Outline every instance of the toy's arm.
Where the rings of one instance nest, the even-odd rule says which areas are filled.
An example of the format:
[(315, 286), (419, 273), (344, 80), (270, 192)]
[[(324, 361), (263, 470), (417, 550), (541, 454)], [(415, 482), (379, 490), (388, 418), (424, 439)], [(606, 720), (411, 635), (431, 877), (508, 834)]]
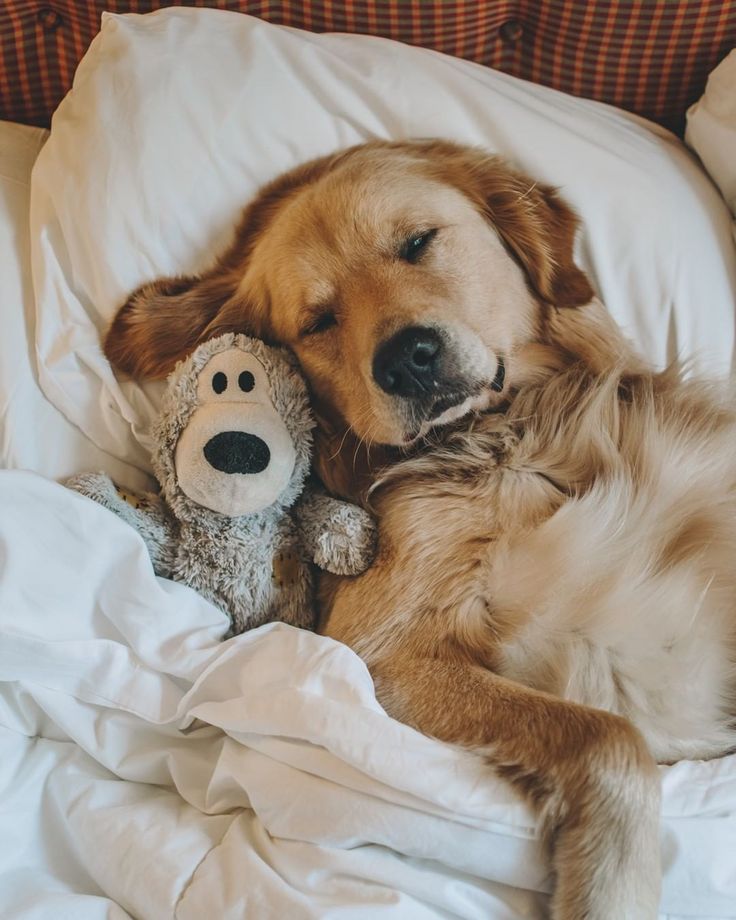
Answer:
[(297, 518), (302, 543), (307, 553), (321, 569), (337, 574), (346, 575), (359, 574), (369, 567), (374, 558), (376, 549), (376, 526), (373, 519), (367, 512), (355, 505), (330, 497), (321, 489), (310, 484), (305, 490), (297, 508)]
[(118, 488), (107, 474), (101, 472), (80, 474), (65, 481), (64, 485), (96, 501), (117, 515), (138, 531), (147, 546), (156, 574), (170, 578), (176, 537), (174, 522), (167, 513), (163, 502), (157, 495), (150, 493), (135, 495)]

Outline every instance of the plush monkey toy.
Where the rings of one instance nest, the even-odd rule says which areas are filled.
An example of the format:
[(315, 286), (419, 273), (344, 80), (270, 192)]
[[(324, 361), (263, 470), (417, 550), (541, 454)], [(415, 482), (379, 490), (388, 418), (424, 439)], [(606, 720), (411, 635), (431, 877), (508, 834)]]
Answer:
[(230, 615), (230, 636), (276, 619), (307, 629), (316, 625), (310, 561), (330, 572), (346, 575), (362, 573), (373, 559), (376, 527), (368, 514), (356, 506), (329, 497), (308, 480), (314, 423), (309, 407), (306, 387), (293, 358), (286, 352), (242, 335), (227, 334), (204, 343), (171, 374), (154, 431), (153, 467), (162, 492), (132, 496), (118, 489), (105, 473), (81, 474), (65, 484), (107, 507), (137, 529), (147, 545), (156, 573), (189, 585)]

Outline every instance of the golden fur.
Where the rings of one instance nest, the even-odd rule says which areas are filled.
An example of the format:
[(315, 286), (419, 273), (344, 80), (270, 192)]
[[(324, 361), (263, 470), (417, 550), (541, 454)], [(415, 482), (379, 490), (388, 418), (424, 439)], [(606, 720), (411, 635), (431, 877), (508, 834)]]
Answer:
[[(114, 365), (135, 375), (163, 375), (204, 336), (229, 329), (247, 331), (293, 347), (307, 376), (319, 419), (317, 464), (331, 490), (346, 497), (368, 497), (379, 518), (380, 540), (377, 563), (360, 578), (323, 580), (324, 632), (352, 646), (368, 662), (380, 700), (392, 715), (435, 737), (476, 750), (523, 794), (538, 812), (557, 877), (551, 915), (567, 920), (655, 917), (659, 887), (657, 761), (716, 756), (736, 744), (736, 417), (725, 395), (702, 383), (684, 381), (677, 369), (655, 374), (635, 355), (573, 261), (574, 216), (553, 190), (518, 174), (497, 158), (444, 142), (395, 144), (376, 142), (307, 164), (268, 185), (244, 214), (231, 249), (201, 278), (167, 279), (143, 286), (121, 309), (107, 337), (106, 351)], [(377, 384), (376, 355), (404, 329), (433, 328), (442, 341), (442, 374), (420, 398), (398, 397)], [(418, 238), (423, 253), (415, 262), (406, 255)]]

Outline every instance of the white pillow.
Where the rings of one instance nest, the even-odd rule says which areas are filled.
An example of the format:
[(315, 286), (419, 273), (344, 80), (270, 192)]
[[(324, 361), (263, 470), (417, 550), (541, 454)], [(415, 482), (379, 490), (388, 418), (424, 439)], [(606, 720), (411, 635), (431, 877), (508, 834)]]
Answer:
[(105, 467), (112, 474), (126, 479), (135, 488), (137, 471), (118, 463), (113, 457), (101, 452), (47, 400), (37, 382), (34, 340), (34, 303), (30, 264), (29, 211), (31, 170), (48, 133), (44, 129), (0, 121), (0, 330), (0, 467), (31, 470), (53, 478), (68, 476), (82, 466)]
[(103, 16), (103, 27), (79, 67), (73, 88), (54, 116), (51, 133), (33, 172), (31, 215), (39, 374), (48, 397), (102, 448), (147, 467), (146, 432), (159, 390), (116, 380), (100, 351), (99, 335), (129, 292), (146, 279), (203, 269), (228, 241), (239, 211), (262, 183), (301, 161), (366, 139), (443, 136), (503, 153), (536, 178), (556, 184), (585, 220), (578, 256), (613, 313), (654, 362), (662, 364), (676, 355), (695, 355), (697, 364), (710, 373), (727, 373), (733, 356), (736, 259), (725, 205), (679, 141), (665, 131), (602, 104), (574, 98), (438, 53), (366, 36), (317, 35), (268, 24), (238, 13), (174, 8), (143, 16)]
[(732, 213), (736, 218), (736, 48), (709, 75), (705, 91), (702, 97), (689, 108), (687, 115), (686, 141), (699, 156), (712, 179), (718, 186)]

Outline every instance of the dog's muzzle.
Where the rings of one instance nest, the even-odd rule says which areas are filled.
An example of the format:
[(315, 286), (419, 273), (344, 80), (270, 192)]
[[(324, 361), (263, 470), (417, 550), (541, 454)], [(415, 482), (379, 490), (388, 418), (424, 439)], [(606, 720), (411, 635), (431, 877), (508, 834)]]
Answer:
[(269, 448), (265, 441), (255, 435), (240, 431), (224, 431), (212, 437), (205, 445), (203, 449), (206, 460), (214, 469), (227, 474), (255, 474), (263, 472), (269, 465), (271, 456)]

